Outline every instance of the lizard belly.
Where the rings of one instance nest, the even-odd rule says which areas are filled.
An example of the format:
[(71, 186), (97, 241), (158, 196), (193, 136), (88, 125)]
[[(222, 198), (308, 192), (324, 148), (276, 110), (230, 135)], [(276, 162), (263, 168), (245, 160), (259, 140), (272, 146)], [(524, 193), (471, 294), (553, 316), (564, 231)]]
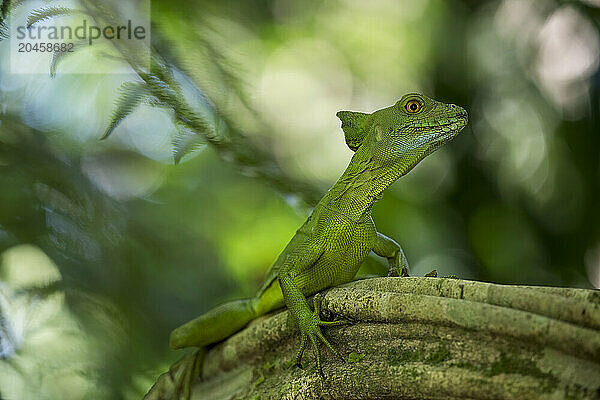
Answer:
[(342, 223), (337, 222), (333, 226), (339, 228), (326, 232), (327, 241), (324, 252), (313, 266), (301, 272), (293, 278), (303, 294), (309, 295), (333, 286), (349, 282), (354, 278), (362, 262), (372, 249), (376, 234), (374, 225), (366, 223)]

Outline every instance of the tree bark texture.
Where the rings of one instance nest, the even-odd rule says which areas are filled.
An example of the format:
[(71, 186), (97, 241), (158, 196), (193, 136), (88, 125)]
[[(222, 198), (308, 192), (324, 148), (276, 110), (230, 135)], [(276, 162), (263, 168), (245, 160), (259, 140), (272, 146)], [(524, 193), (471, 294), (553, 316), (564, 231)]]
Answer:
[(322, 329), (323, 333), (344, 356), (344, 362), (321, 346), (325, 380), (319, 378), (312, 349), (304, 353), (303, 369), (289, 366), (300, 345), (299, 335), (286, 310), (265, 316), (208, 351), (204, 360), (202, 375), (193, 385), (192, 398), (197, 400), (238, 399), (522, 399), (600, 399), (600, 291), (566, 288), (500, 285), (446, 278), (409, 277), (405, 278), (376, 278), (357, 281), (327, 290), (321, 302), (322, 317), (329, 319), (345, 319), (352, 322), (346, 326)]

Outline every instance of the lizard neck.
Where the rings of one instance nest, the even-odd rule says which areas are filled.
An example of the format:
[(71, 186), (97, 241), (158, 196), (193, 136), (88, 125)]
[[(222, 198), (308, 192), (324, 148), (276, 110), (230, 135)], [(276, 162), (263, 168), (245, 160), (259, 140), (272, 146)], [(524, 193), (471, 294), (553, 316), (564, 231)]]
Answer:
[(372, 163), (370, 158), (366, 159), (357, 153), (355, 154), (347, 168), (325, 197), (323, 205), (329, 209), (341, 213), (352, 221), (359, 222), (370, 216), (372, 207), (381, 197), (386, 188), (389, 186), (405, 173), (401, 167), (397, 164), (385, 166), (377, 166)]

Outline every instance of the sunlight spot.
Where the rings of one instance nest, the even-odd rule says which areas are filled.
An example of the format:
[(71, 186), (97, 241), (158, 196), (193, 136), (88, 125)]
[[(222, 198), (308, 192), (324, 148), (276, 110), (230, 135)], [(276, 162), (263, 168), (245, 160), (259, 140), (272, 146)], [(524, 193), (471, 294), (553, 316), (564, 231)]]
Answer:
[(352, 86), (352, 77), (342, 55), (328, 43), (319, 41), (298, 40), (291, 41), (275, 51), (268, 60), (261, 79), (261, 107), (274, 123), (279, 134), (279, 151), (284, 158), (289, 158), (296, 173), (312, 175), (317, 178), (333, 180), (347, 161), (351, 153), (345, 148), (339, 122), (335, 116), (341, 104), (346, 104), (350, 101)]
[(68, 392), (68, 398), (75, 400), (99, 397), (102, 391), (92, 372), (96, 357), (105, 357), (107, 354), (94, 354), (100, 345), (88, 337), (66, 305), (64, 291), (47, 286), (62, 280), (59, 270), (50, 258), (40, 249), (32, 245), (18, 245), (7, 250), (1, 255), (0, 274), (0, 386), (3, 398), (19, 399), (59, 398)]
[(52, 261), (47, 257), (45, 253), (35, 246), (25, 244), (10, 248), (2, 254), (0, 272), (0, 280), (11, 283), (11, 286), (16, 287), (44, 286), (61, 280), (61, 276), (59, 271)]
[(127, 152), (111, 152), (107, 153), (91, 154), (84, 157), (82, 161), (82, 170), (102, 191), (114, 198), (120, 200), (126, 200), (138, 197), (142, 197), (151, 193), (160, 186), (164, 178), (165, 170), (164, 165), (150, 160), (135, 153)]
[(588, 79), (598, 67), (600, 54), (600, 44), (595, 29), (588, 20), (572, 7), (562, 7), (553, 13), (540, 32), (539, 39), (539, 49), (536, 70), (542, 86), (566, 117), (577, 119), (585, 115), (589, 101), (588, 94)]

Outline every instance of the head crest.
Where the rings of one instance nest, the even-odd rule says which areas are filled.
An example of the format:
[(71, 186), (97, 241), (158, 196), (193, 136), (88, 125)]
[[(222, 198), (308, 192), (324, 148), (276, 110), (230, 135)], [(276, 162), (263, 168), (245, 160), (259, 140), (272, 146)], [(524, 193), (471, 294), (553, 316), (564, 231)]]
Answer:
[(363, 141), (367, 133), (366, 126), (366, 122), (370, 114), (348, 111), (340, 111), (335, 114), (341, 120), (342, 124), (341, 127), (344, 133), (346, 142), (348, 146), (352, 151), (356, 151)]

